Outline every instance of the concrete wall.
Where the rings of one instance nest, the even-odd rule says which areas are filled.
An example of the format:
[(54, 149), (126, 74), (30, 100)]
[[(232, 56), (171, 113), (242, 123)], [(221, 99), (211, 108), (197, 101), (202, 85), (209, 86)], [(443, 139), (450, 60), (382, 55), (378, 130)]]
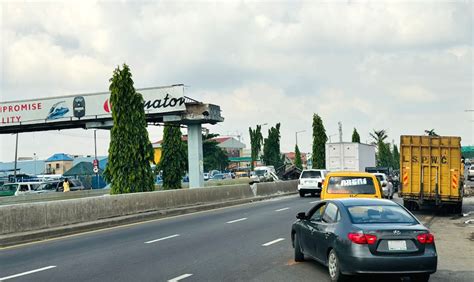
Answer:
[[(186, 189), (140, 193), (116, 195), (111, 195), (65, 200), (0, 206), (0, 235), (50, 228), (122, 216), (202, 204), (250, 198), (255, 196), (248, 184), (192, 189)], [(265, 183), (257, 184), (257, 197), (296, 191), (297, 181)]]

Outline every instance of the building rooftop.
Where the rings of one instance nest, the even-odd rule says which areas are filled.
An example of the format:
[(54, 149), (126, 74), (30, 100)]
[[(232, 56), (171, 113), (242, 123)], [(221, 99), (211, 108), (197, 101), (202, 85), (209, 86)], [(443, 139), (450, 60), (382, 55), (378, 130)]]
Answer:
[(73, 158), (70, 156), (64, 153), (57, 153), (47, 159), (46, 162), (50, 162), (65, 161), (73, 161)]

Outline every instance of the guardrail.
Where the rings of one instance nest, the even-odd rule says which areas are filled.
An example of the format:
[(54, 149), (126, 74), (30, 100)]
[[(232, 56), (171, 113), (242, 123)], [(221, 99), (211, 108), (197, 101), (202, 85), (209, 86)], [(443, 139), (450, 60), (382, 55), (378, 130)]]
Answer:
[(89, 197), (56, 201), (47, 201), (34, 203), (16, 204), (0, 206), (0, 235), (38, 230), (59, 227), (74, 224), (91, 222), (99, 220), (130, 215), (164, 211), (168, 209), (200, 205), (252, 198), (277, 194), (297, 192), (297, 181), (292, 181), (255, 184), (252, 188), (247, 184), (191, 189), (184, 189), (127, 194)]

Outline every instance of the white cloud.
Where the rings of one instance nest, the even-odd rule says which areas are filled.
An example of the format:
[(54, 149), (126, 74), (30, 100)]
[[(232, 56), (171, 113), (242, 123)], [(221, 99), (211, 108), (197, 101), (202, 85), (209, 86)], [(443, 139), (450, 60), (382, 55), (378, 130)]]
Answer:
[[(113, 68), (126, 61), (131, 67), (136, 86), (141, 87), (184, 83), (191, 86), (186, 94), (200, 100), (213, 102), (222, 106), (226, 121), (212, 128), (223, 134), (241, 132), (248, 143), (248, 127), (260, 123), (282, 123), (282, 149), (293, 150), (295, 130), (308, 130), (299, 136), (304, 150), (309, 151), (311, 139), (311, 117), (315, 111), (322, 116), (329, 134), (337, 133), (337, 121), (343, 121), (345, 140), (349, 138), (354, 126), (358, 129), (364, 139), (372, 129), (387, 128), (394, 139), (405, 133), (423, 133), (424, 129), (435, 128), (440, 134), (461, 135), (465, 143), (474, 143), (474, 123), (464, 109), (474, 107), (472, 60), (472, 2), (457, 2), (341, 1), (335, 2), (290, 1), (272, 2), (237, 1), (197, 2), (166, 1), (154, 2), (86, 2), (68, 3), (2, 2), (1, 34), (2, 38), (2, 72), (1, 99), (9, 100), (107, 90)], [(68, 147), (48, 134), (35, 133), (35, 148), (23, 147), (28, 153), (42, 146), (47, 156), (59, 150), (67, 151)], [(12, 136), (0, 137), (1, 146), (0, 159), (12, 159)], [(73, 146), (75, 151), (90, 152), (89, 146), (81, 146), (87, 138), (62, 135)], [(155, 140), (161, 137), (160, 128), (152, 128), (149, 133)], [(72, 135), (85, 135), (91, 133), (76, 129)], [(105, 135), (100, 150), (106, 152), (107, 137)]]

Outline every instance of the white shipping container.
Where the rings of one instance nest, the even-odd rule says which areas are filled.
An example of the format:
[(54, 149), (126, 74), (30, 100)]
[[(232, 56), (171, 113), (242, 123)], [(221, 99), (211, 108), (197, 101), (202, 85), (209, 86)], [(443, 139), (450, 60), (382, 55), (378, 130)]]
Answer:
[(375, 146), (366, 144), (356, 143), (343, 142), (341, 143), (326, 143), (326, 169), (330, 171), (365, 171), (365, 167), (375, 167), (376, 165)]

